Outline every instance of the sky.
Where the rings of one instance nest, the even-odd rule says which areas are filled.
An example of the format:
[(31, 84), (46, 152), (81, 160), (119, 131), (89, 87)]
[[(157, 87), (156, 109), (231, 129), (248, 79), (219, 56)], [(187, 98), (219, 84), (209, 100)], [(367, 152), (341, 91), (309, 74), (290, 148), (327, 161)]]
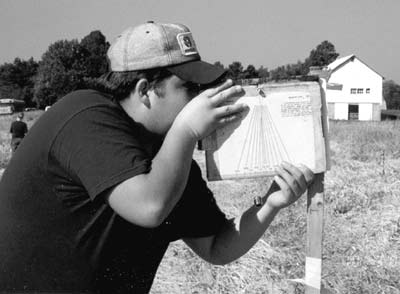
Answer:
[(191, 30), (202, 59), (209, 62), (220, 61), (226, 66), (235, 61), (240, 61), (245, 67), (250, 64), (258, 68), (262, 66), (272, 69), (278, 66), (303, 60), (309, 56), (310, 51), (324, 40), (330, 41), (341, 56), (354, 54), (386, 79), (400, 83), (400, 16), (400, 0), (292, 0), (271, 1), (267, 0), (230, 0), (201, 0), (194, 1), (184, 0), (29, 0), (0, 0), (0, 64), (11, 62), (17, 57), (24, 59), (32, 57), (38, 62), (51, 44), (59, 40), (81, 39), (94, 30), (100, 30), (106, 37), (107, 41), (112, 42), (118, 34), (127, 28), (151, 20), (158, 22), (175, 22), (187, 25)]

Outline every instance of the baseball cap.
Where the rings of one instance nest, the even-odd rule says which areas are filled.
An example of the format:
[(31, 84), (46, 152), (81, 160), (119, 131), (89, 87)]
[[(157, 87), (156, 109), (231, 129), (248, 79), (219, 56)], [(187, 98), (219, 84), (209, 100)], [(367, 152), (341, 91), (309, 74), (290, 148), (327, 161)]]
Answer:
[(111, 71), (118, 72), (143, 70), (164, 67), (173, 74), (186, 81), (199, 84), (208, 84), (218, 80), (225, 72), (224, 68), (202, 61), (191, 32), (187, 27), (181, 24), (176, 24), (156, 23), (149, 21), (150, 22), (133, 27), (127, 29), (119, 35), (110, 47), (107, 53)]

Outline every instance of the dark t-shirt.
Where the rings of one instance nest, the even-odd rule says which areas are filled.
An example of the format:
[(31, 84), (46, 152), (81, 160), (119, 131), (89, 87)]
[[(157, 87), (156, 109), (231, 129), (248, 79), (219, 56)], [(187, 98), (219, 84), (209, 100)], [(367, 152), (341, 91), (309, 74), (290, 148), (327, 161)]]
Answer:
[(10, 128), (10, 133), (12, 134), (12, 138), (24, 138), (24, 137), (28, 130), (27, 128), (27, 124), (25, 122), (21, 121), (13, 121)]
[(81, 90), (70, 94), (59, 101), (34, 124), (5, 171), (0, 182), (0, 291), (64, 291), (76, 293), (87, 291), (91, 293), (145, 293), (149, 291), (158, 266), (170, 242), (185, 237), (199, 237), (213, 235), (225, 221), (225, 216), (219, 209), (213, 196), (202, 177), (198, 165), (193, 161), (187, 185), (182, 197), (164, 223), (157, 228), (149, 229), (131, 224), (120, 217), (110, 208), (104, 196), (109, 189), (129, 178), (150, 171), (152, 159), (162, 144), (128, 116), (119, 105), (99, 92), (88, 90)]

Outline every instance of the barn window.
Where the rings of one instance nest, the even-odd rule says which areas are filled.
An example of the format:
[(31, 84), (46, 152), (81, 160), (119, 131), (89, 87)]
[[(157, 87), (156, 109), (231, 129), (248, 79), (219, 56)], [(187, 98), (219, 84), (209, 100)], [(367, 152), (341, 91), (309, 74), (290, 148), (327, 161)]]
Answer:
[(359, 105), (355, 104), (349, 104), (348, 113), (348, 119), (351, 120), (358, 120), (359, 118)]
[(369, 94), (370, 92), (370, 88), (366, 88), (366, 94)]
[(358, 88), (357, 90), (357, 94), (363, 94), (363, 88)]
[(356, 94), (356, 90), (358, 89), (355, 88), (351, 88), (350, 93), (352, 94)]

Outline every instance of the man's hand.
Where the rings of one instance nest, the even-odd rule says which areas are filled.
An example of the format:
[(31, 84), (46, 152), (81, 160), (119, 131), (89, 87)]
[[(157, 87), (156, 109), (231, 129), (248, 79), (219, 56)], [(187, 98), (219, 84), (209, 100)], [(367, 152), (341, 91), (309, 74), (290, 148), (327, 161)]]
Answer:
[(233, 97), (243, 95), (243, 90), (241, 86), (233, 86), (232, 80), (228, 80), (217, 86), (204, 91), (194, 98), (184, 107), (175, 120), (175, 123), (195, 140), (199, 140), (205, 137), (218, 128), (228, 123), (232, 122), (241, 118), (241, 113), (249, 107), (243, 104), (224, 104), (226, 100)]
[(274, 191), (267, 197), (266, 204), (275, 209), (280, 209), (286, 207), (290, 205), (299, 199), (301, 195), (303, 195), (306, 190), (311, 183), (314, 177), (314, 173), (310, 169), (303, 165), (300, 167), (296, 167), (289, 163), (283, 162), (276, 170), (277, 174), (274, 178), (270, 191)]

